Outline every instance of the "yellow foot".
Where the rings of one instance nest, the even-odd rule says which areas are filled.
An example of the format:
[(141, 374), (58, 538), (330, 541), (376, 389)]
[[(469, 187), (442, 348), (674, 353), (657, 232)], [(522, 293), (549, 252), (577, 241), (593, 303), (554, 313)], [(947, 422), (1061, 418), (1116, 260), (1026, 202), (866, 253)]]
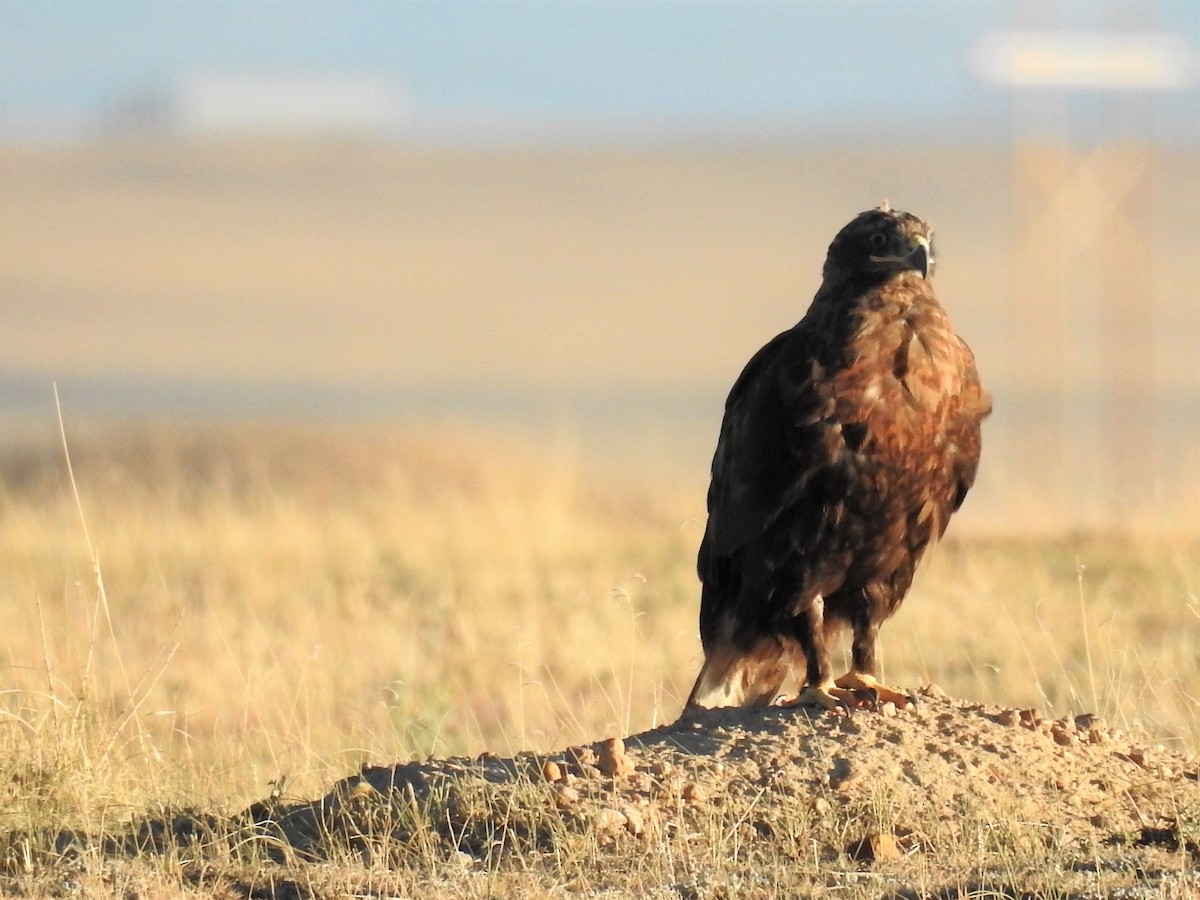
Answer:
[(902, 693), (897, 690), (883, 685), (870, 675), (852, 670), (835, 681), (836, 686), (867, 700), (867, 705), (876, 706), (890, 701), (899, 709), (916, 705), (916, 698), (912, 693)]
[(862, 707), (866, 704), (856, 695), (854, 691), (842, 689), (831, 683), (817, 686), (809, 685), (804, 687), (796, 698), (786, 703), (787, 706), (809, 706), (818, 707), (842, 715), (849, 714), (851, 709)]

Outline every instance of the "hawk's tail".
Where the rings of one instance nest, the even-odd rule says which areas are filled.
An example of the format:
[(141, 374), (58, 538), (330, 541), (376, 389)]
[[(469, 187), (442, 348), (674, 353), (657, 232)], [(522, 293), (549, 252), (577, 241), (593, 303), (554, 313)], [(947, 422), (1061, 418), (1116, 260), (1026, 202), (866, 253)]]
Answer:
[(708, 649), (701, 669), (686, 703), (685, 709), (702, 708), (758, 706), (768, 705), (774, 700), (791, 669), (790, 660), (781, 641), (772, 637), (763, 637), (748, 651), (742, 651), (727, 643), (718, 643)]

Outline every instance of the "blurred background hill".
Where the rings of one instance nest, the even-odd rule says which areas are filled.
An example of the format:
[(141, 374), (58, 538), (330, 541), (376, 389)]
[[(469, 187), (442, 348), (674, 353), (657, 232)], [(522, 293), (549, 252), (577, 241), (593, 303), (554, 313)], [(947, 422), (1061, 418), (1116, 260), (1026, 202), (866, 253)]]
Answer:
[(1200, 9), (1194, 2), (663, 3), (63, 2), (8, 2), (0, 13), (0, 415), (15, 426), (51, 421), (56, 381), (71, 419), (251, 419), (355, 422), (456, 420), (573, 442), (583, 454), (610, 463), (703, 479), (726, 392), (750, 354), (807, 308), (830, 237), (855, 214), (885, 198), (930, 220), (938, 230), (938, 293), (975, 351), (996, 401), (980, 483), (966, 517), (977, 529), (1119, 523), (1130, 516), (1174, 518), (1196, 508), (1200, 454), (1200, 302), (1195, 289), (1200, 227), (1200, 106), (1196, 88)]

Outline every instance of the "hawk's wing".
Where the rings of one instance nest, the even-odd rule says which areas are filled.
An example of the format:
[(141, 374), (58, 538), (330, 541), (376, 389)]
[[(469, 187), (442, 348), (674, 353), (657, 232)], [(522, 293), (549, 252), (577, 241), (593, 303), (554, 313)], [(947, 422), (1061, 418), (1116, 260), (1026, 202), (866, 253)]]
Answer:
[(740, 575), (732, 559), (746, 546), (755, 544), (782, 512), (789, 510), (790, 552), (814, 544), (829, 522), (821, 507), (840, 494), (835, 463), (845, 446), (835, 418), (836, 404), (820, 363), (829, 345), (828, 329), (807, 319), (773, 339), (750, 360), (730, 391), (713, 461), (708, 500), (708, 522), (698, 557), (698, 573), (705, 586), (701, 618), (715, 614), (714, 604), (722, 606), (738, 594)]
[(973, 354), (966, 342), (956, 336), (963, 360), (965, 373), (961, 401), (964, 414), (959, 417), (957, 432), (952, 439), (957, 451), (952, 462), (958, 489), (950, 512), (957, 512), (975, 480), (981, 453), (981, 436), (979, 423), (991, 413), (992, 404), (990, 395), (982, 386)]

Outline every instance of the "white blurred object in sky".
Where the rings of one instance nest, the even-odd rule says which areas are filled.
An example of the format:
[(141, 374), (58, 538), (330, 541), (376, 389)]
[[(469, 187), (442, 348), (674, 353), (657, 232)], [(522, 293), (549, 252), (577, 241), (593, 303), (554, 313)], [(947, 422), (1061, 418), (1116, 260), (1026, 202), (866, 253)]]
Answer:
[(1107, 32), (996, 31), (983, 35), (971, 50), (969, 61), (972, 71), (986, 81), (1013, 87), (1054, 87), (1070, 89), (1126, 90), (1184, 90), (1194, 85), (1197, 67), (1189, 42), (1179, 36), (1163, 33), (1126, 34)]
[(197, 72), (184, 77), (171, 94), (169, 120), (174, 130), (186, 134), (245, 132), (276, 133), (362, 133), (383, 134), (395, 132), (404, 120), (407, 107), (404, 94), (396, 80), (368, 74), (250, 73)]

